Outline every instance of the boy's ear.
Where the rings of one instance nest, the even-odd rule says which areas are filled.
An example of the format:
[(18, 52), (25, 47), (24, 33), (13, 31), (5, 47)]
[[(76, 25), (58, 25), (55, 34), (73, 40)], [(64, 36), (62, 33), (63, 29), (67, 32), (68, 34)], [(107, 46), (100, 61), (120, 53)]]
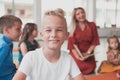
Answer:
[(69, 37), (70, 33), (68, 31), (67, 33), (67, 37)]
[(66, 40), (67, 40), (69, 36), (69, 32), (67, 32)]
[(43, 41), (43, 33), (41, 32), (40, 31), (40, 35)]
[(8, 33), (9, 32), (9, 28), (8, 27), (4, 27), (3, 29), (3, 33)]
[(41, 31), (40, 34), (41, 38), (43, 35)]

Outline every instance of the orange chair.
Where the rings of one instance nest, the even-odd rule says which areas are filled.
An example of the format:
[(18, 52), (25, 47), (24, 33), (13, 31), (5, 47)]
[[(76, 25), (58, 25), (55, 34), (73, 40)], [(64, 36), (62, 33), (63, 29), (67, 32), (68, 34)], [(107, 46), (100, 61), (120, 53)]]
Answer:
[(106, 62), (107, 61), (103, 61), (100, 66), (98, 70), (99, 74), (100, 73), (113, 72), (120, 70), (120, 65), (118, 65), (116, 66)]
[(107, 72), (109, 73), (96, 74), (97, 75), (86, 76), (86, 80), (120, 80), (120, 79), (117, 78), (116, 73), (117, 72)]

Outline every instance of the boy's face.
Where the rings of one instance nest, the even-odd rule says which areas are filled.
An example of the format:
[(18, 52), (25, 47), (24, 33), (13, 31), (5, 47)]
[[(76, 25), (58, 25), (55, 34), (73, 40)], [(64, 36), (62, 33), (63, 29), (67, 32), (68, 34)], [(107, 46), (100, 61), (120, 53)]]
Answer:
[(44, 39), (45, 45), (46, 43), (47, 48), (55, 50), (57, 49), (61, 49), (60, 48), (64, 41), (67, 37), (68, 36), (66, 24), (65, 20), (64, 20), (57, 16), (46, 16), (43, 22), (43, 27), (42, 25), (43, 29), (41, 34), (43, 41)]
[(111, 38), (109, 41), (110, 47), (114, 50), (118, 49), (118, 42), (116, 38)]
[(14, 41), (18, 41), (21, 34), (21, 28), (22, 24), (18, 22), (16, 22), (13, 24), (15, 25), (10, 28), (7, 28), (6, 33), (6, 35), (10, 40)]

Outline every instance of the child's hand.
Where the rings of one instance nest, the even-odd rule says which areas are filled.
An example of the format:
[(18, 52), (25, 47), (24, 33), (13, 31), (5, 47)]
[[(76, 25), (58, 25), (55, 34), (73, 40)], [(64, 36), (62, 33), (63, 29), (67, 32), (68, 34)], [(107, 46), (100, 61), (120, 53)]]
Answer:
[(119, 65), (120, 63), (119, 59), (114, 59), (113, 62), (114, 63), (112, 64)]
[(120, 78), (120, 71), (117, 71), (116, 76), (117, 74), (117, 78)]

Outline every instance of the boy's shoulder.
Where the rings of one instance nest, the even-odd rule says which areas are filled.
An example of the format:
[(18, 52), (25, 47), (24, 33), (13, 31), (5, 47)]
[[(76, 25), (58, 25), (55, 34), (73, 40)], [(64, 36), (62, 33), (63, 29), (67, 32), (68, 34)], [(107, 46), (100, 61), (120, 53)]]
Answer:
[(41, 48), (37, 48), (37, 49), (27, 52), (28, 53), (24, 56), (26, 56), (30, 58), (35, 58), (36, 56), (36, 58), (40, 56), (42, 53), (42, 49)]
[(4, 47), (8, 47), (7, 46), (12, 44), (12, 42), (3, 35), (0, 34), (0, 48)]
[(30, 55), (34, 55), (37, 54), (42, 53), (42, 48), (37, 48), (37, 49), (30, 51), (26, 54)]
[(0, 34), (0, 43), (4, 43), (11, 44), (12, 42), (10, 39), (3, 34)]
[(71, 54), (70, 56), (69, 52), (65, 51), (62, 50), (61, 52), (61, 56), (67, 59), (72, 59)]
[(64, 50), (61, 50), (61, 54), (62, 54), (66, 56), (70, 55), (68, 54), (70, 53)]
[(41, 55), (42, 54), (41, 51), (42, 53), (41, 48), (37, 48), (39, 49), (36, 49), (32, 51), (27, 52), (27, 53), (23, 58), (23, 59), (30, 60), (34, 62), (42, 58)]

